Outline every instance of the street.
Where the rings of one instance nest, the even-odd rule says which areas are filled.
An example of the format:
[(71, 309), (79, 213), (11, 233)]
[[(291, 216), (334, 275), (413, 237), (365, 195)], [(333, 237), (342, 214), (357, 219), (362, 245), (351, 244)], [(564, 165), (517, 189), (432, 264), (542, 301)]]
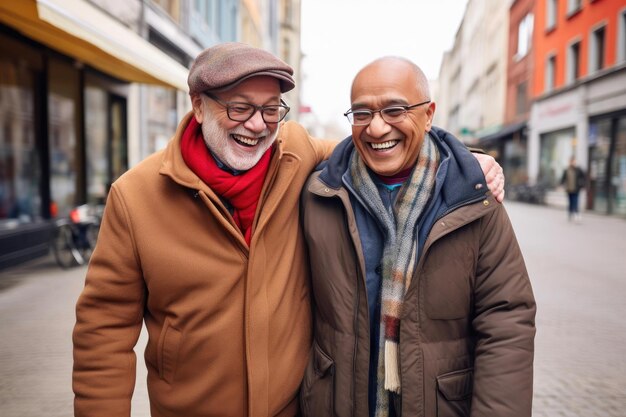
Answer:
[[(592, 417), (622, 417), (626, 415), (626, 303), (626, 220), (584, 213), (581, 224), (568, 223), (565, 210), (510, 202), (505, 203), (524, 254), (538, 304), (533, 415), (537, 417), (579, 416)], [(67, 417), (72, 415), (71, 369), (72, 365), (71, 334), (74, 321), (74, 304), (81, 290), (86, 269), (82, 267), (65, 271), (57, 267), (51, 257), (0, 272), (0, 416), (5, 417)], [(144, 370), (140, 365), (141, 370), (133, 402), (132, 417), (149, 417)], [(138, 363), (143, 364), (142, 348), (138, 347)], [(138, 345), (146, 344), (143, 335)]]

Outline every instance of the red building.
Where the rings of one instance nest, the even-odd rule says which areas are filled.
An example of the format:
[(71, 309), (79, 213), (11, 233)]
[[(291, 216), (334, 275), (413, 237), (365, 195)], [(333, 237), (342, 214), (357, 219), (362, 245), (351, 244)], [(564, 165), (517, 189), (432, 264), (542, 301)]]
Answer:
[(535, 97), (572, 83), (576, 80), (608, 67), (616, 66), (619, 57), (623, 62), (626, 45), (624, 45), (624, 12), (626, 8), (626, 0), (538, 0), (536, 10), (536, 27), (534, 39), (534, 56), (539, 70), (534, 72), (533, 93)]
[(586, 208), (600, 213), (615, 214), (626, 217), (626, 0), (537, 0), (535, 10), (533, 53), (534, 67), (532, 81), (533, 102), (529, 119), (528, 164), (529, 182), (540, 185), (546, 192), (546, 203), (565, 206), (565, 194), (560, 185), (560, 178), (571, 157), (575, 157), (587, 173)]

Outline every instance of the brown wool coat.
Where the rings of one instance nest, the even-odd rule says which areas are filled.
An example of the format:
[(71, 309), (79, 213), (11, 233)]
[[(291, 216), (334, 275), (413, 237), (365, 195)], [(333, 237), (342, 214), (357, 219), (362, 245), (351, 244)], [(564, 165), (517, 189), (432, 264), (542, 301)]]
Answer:
[[(527, 417), (531, 416), (535, 303), (528, 275), (512, 228), (504, 207), (489, 194), (483, 200), (455, 209), (438, 220), (430, 231), (411, 283), (404, 300), (400, 329), (400, 367), (402, 386), (402, 416), (435, 417)], [(355, 217), (347, 189), (332, 189), (319, 179), (319, 173), (314, 173), (304, 189), (302, 209), (303, 227), (310, 255), (314, 319), (314, 339), (313, 350), (301, 389), (301, 408), (304, 416), (368, 417), (369, 318), (367, 295), (365, 287), (365, 265)]]
[(73, 335), (74, 347), (73, 387), (75, 394), (75, 417), (128, 417), (135, 378), (136, 359), (133, 350), (144, 320), (149, 337), (145, 353), (152, 417), (252, 416), (257, 417), (292, 416), (297, 412), (297, 394), (310, 349), (311, 324), (306, 253), (300, 228), (298, 200), (301, 188), (313, 168), (331, 153), (334, 142), (314, 140), (295, 122), (282, 124), (258, 206), (250, 249), (220, 199), (185, 165), (180, 152), (181, 134), (192, 116), (188, 113), (165, 150), (151, 156), (121, 177), (111, 188), (97, 246), (87, 273), (86, 284), (77, 304), (77, 320)]

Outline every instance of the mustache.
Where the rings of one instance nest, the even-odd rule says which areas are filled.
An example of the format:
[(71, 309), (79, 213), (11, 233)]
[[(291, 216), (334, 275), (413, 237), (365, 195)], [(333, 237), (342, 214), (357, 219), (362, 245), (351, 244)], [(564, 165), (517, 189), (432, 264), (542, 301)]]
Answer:
[(252, 138), (256, 139), (262, 137), (269, 136), (271, 132), (270, 133), (269, 129), (264, 129), (262, 132), (258, 133), (254, 133), (244, 128), (239, 127), (228, 131), (228, 134), (233, 134)]

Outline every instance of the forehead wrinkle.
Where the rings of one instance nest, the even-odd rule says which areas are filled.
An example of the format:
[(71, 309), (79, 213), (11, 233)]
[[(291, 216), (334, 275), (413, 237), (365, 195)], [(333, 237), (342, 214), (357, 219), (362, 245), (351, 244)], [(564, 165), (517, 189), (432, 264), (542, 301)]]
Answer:
[(367, 109), (376, 110), (372, 107), (373, 103), (380, 103), (380, 109), (392, 106), (403, 106), (409, 104), (406, 98), (394, 97), (386, 97), (383, 95), (377, 96), (374, 95), (363, 98), (358, 98), (351, 106), (352, 109)]

